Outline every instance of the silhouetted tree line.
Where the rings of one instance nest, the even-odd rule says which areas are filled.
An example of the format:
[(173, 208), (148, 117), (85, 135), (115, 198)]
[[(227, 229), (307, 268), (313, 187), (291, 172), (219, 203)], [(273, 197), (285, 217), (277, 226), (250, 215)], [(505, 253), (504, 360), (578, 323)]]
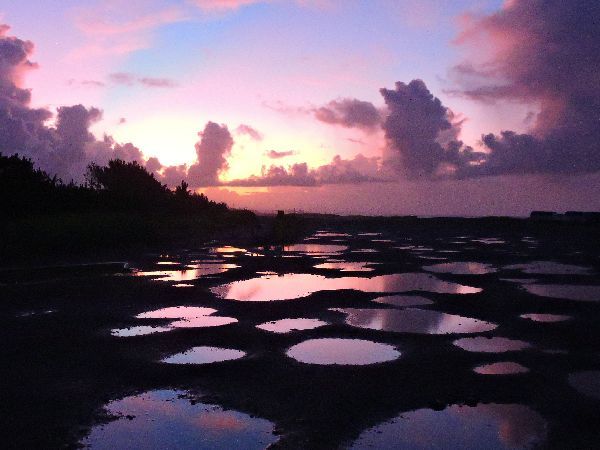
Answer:
[(130, 212), (154, 214), (175, 214), (220, 213), (228, 211), (227, 205), (209, 200), (205, 195), (191, 192), (184, 180), (174, 191), (162, 184), (142, 166), (135, 162), (126, 162), (118, 159), (110, 161), (107, 166), (89, 164), (84, 184), (65, 183), (60, 179), (36, 168), (31, 160), (15, 155), (6, 157), (0, 154), (0, 211), (4, 217), (13, 217), (40, 214), (74, 212)]

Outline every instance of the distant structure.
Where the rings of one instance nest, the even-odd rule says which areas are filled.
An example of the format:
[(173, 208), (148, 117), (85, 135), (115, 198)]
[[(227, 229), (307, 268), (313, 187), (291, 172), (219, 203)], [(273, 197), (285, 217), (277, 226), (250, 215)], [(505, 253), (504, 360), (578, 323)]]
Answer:
[(551, 211), (533, 211), (530, 215), (530, 219), (535, 221), (550, 222), (582, 223), (600, 223), (600, 212), (567, 211), (563, 214)]

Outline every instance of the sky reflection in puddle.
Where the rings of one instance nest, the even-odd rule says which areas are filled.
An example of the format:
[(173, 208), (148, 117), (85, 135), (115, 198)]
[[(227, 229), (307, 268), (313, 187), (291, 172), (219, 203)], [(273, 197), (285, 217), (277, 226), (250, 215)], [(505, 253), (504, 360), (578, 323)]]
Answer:
[(207, 364), (226, 361), (239, 359), (245, 356), (245, 352), (238, 350), (204, 346), (199, 346), (180, 353), (174, 354), (161, 360), (162, 362), (172, 364)]
[(496, 328), (496, 324), (471, 318), (428, 310), (413, 309), (409, 308), (401, 310), (391, 309), (367, 309), (341, 308), (332, 310), (346, 314), (346, 324), (356, 327), (381, 331), (424, 334), (466, 334), (490, 331)]
[(479, 366), (473, 369), (476, 373), (483, 375), (506, 375), (521, 374), (529, 372), (529, 368), (525, 367), (518, 363), (509, 361), (500, 362)]
[(211, 248), (210, 251), (212, 253), (222, 254), (239, 253), (243, 253), (247, 252), (247, 249), (230, 246), (225, 246), (221, 247)]
[(539, 414), (525, 405), (513, 404), (481, 404), (473, 407), (453, 405), (439, 411), (424, 409), (403, 413), (394, 419), (364, 431), (350, 448), (358, 450), (370, 448), (383, 449), (523, 449), (541, 444), (545, 440), (547, 432), (547, 424)]
[(580, 301), (591, 302), (600, 302), (600, 285), (570, 285), (548, 284), (523, 284), (523, 288), (533, 295), (545, 297)]
[(366, 340), (356, 339), (325, 338), (323, 339), (313, 339), (302, 342), (291, 347), (286, 354), (290, 357), (300, 362), (304, 363), (322, 365), (366, 365), (380, 363), (394, 360), (400, 357), (401, 353), (393, 346)]
[(459, 275), (482, 275), (496, 272), (495, 268), (488, 264), (473, 262), (451, 262), (447, 263), (444, 263), (422, 267), (424, 270), (437, 273), (447, 273)]
[(501, 337), (491, 337), (491, 338), (479, 336), (479, 337), (457, 339), (453, 344), (467, 351), (472, 352), (495, 353), (500, 353), (524, 350), (531, 347), (531, 345), (525, 341), (517, 340)]
[(504, 267), (504, 269), (513, 270), (519, 270), (524, 273), (531, 274), (556, 275), (587, 275), (591, 273), (591, 269), (587, 267), (567, 264), (564, 264), (551, 261), (536, 261), (528, 263), (509, 265)]
[(339, 253), (345, 251), (348, 247), (344, 245), (322, 244), (297, 244), (288, 246), (284, 247), (285, 252), (294, 252), (314, 254), (320, 254)]
[(237, 268), (241, 267), (234, 264), (195, 264), (183, 270), (150, 271), (144, 271), (134, 272), (135, 277), (136, 276), (152, 277), (155, 281), (174, 281), (179, 282), (195, 280), (203, 276), (223, 273), (231, 269)]
[(508, 243), (504, 240), (497, 238), (483, 238), (479, 239), (472, 239), (472, 242), (476, 242), (488, 245), (499, 245)]
[(247, 280), (238, 281), (210, 288), (212, 292), (222, 298), (231, 300), (248, 301), (262, 301), (289, 300), (304, 297), (318, 291), (351, 289), (368, 292), (398, 292), (423, 291), (452, 294), (469, 294), (481, 292), (481, 289), (440, 280), (429, 274), (417, 273), (409, 273), (377, 276), (372, 278), (356, 277), (327, 278), (319, 275), (294, 273), (277, 276), (264, 276)]
[(218, 311), (212, 308), (202, 307), (180, 306), (175, 307), (170, 307), (149, 311), (137, 315), (134, 317), (141, 319), (187, 319), (210, 315)]
[(239, 322), (237, 319), (231, 317), (213, 316), (204, 316), (202, 317), (198, 317), (187, 319), (178, 320), (173, 322), (169, 324), (170, 327), (177, 328), (201, 328), (223, 326)]
[(368, 272), (376, 270), (372, 267), (368, 267), (367, 262), (341, 262), (338, 261), (334, 262), (327, 262), (313, 266), (317, 269), (325, 269), (338, 270), (344, 272)]
[(382, 304), (386, 304), (398, 307), (417, 306), (422, 306), (434, 304), (434, 302), (424, 297), (420, 296), (394, 295), (390, 296), (384, 296), (373, 299), (372, 301), (378, 303)]
[(108, 414), (121, 417), (109, 423), (95, 426), (81, 444), (96, 449), (132, 449), (149, 448), (198, 449), (230, 449), (234, 448), (261, 449), (276, 441), (277, 437), (273, 435), (274, 426), (271, 422), (232, 410), (224, 410), (220, 406), (201, 403), (192, 403), (185, 392), (169, 390), (157, 390), (107, 403), (106, 408)]
[(566, 321), (572, 319), (572, 317), (567, 315), (549, 314), (544, 314), (533, 313), (529, 314), (523, 314), (519, 317), (537, 322), (548, 323), (552, 323)]
[(569, 385), (581, 393), (585, 395), (596, 399), (600, 399), (600, 371), (581, 371), (569, 375), (568, 379)]
[(296, 319), (283, 319), (264, 323), (256, 326), (256, 328), (275, 333), (288, 333), (294, 331), (311, 330), (323, 326), (328, 325), (328, 323), (317, 319), (298, 318)]
[(111, 335), (118, 337), (127, 337), (140, 336), (163, 332), (171, 331), (172, 328), (164, 326), (133, 326), (128, 328), (116, 329), (111, 330)]

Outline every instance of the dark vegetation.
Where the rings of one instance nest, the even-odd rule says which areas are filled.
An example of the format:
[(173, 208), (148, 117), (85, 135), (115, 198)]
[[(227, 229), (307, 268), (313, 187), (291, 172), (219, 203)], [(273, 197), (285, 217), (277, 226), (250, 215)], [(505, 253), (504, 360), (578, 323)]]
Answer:
[(84, 184), (67, 183), (36, 168), (31, 160), (14, 155), (9, 157), (0, 154), (0, 215), (3, 219), (0, 228), (0, 254), (3, 262), (14, 259), (30, 259), (32, 255), (58, 254), (67, 255), (96, 251), (117, 253), (121, 250), (133, 247), (152, 247), (168, 243), (201, 244), (207, 240), (228, 233), (252, 235), (258, 226), (257, 217), (250, 211), (229, 209), (226, 204), (210, 201), (205, 195), (191, 192), (184, 181), (174, 190), (169, 189), (137, 163), (112, 160), (107, 166), (89, 165)]

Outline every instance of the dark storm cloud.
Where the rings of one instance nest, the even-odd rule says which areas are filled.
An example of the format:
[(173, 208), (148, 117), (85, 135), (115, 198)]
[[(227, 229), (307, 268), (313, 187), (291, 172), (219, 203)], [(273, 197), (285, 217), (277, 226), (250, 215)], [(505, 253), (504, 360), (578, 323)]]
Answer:
[(593, 0), (562, 1), (558, 0), (523, 0), (508, 2), (499, 12), (473, 20), (458, 39), (458, 43), (472, 46), (481, 55), (479, 60), (467, 62), (455, 68), (455, 73), (466, 87), (460, 89), (460, 94), (481, 101), (511, 100), (539, 105), (539, 111), (529, 133), (522, 135), (508, 130), (497, 136), (490, 134), (483, 136), (483, 142), (490, 152), (485, 164), (467, 169), (466, 175), (487, 175), (511, 173), (580, 173), (600, 170), (600, 67), (600, 2)]
[(192, 187), (205, 186), (211, 186), (219, 184), (218, 177), (220, 173), (228, 168), (227, 159), (231, 152), (234, 141), (226, 125), (222, 125), (212, 122), (208, 122), (205, 127), (203, 132), (198, 134), (202, 138), (196, 145), (197, 162), (189, 167), (188, 176), (188, 181)]
[(0, 25), (0, 152), (7, 154), (19, 153), (32, 159), (36, 165), (47, 171), (51, 175), (57, 175), (65, 181), (82, 181), (87, 165), (91, 162), (106, 162), (113, 157), (121, 157), (125, 159), (141, 161), (141, 151), (130, 144), (119, 145), (106, 135), (103, 140), (97, 140), (89, 131), (90, 126), (101, 119), (102, 113), (98, 108), (87, 108), (82, 105), (58, 107), (54, 126), (47, 125), (47, 121), (54, 116), (48, 109), (30, 108), (31, 92), (21, 87), (21, 81), (25, 73), (37, 65), (29, 60), (34, 48), (32, 43), (8, 35), (9, 27), (5, 25)]
[(286, 157), (291, 156), (296, 154), (296, 152), (292, 150), (286, 151), (281, 151), (271, 150), (267, 152), (266, 151), (266, 156), (272, 159), (280, 159)]
[(372, 103), (355, 99), (347, 98), (334, 100), (325, 105), (313, 110), (315, 118), (322, 122), (333, 125), (339, 125), (348, 128), (360, 128), (364, 130), (371, 131), (378, 129), (381, 122), (381, 115), (378, 110)]

